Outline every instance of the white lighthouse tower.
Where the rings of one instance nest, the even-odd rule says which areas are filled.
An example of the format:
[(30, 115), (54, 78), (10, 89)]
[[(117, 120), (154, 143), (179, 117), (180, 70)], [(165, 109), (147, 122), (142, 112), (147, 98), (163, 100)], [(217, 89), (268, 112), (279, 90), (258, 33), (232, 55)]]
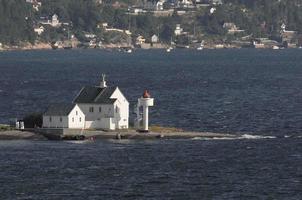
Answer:
[[(149, 107), (154, 105), (154, 99), (152, 98), (151, 97), (147, 90), (145, 90), (143, 95), (142, 97), (138, 99), (138, 103), (136, 109), (137, 118), (136, 119), (136, 125), (137, 129), (141, 132), (148, 132), (149, 130)], [(143, 112), (142, 113), (140, 112), (141, 108)]]

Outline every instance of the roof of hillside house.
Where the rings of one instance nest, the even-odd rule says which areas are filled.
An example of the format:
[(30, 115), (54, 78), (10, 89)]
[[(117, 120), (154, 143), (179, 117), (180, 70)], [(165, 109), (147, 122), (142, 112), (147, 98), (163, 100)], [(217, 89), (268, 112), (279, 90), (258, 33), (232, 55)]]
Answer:
[(118, 99), (114, 99), (110, 98), (115, 90), (118, 88), (116, 87), (108, 87), (104, 88), (93, 86), (85, 86), (87, 87), (83, 87), (76, 98), (75, 97), (74, 103), (78, 103), (99, 104), (112, 104)]
[(72, 110), (74, 108), (75, 104), (67, 103), (58, 103), (56, 104), (51, 104), (48, 108), (46, 112), (43, 114), (46, 116), (65, 116), (69, 115), (69, 114)]

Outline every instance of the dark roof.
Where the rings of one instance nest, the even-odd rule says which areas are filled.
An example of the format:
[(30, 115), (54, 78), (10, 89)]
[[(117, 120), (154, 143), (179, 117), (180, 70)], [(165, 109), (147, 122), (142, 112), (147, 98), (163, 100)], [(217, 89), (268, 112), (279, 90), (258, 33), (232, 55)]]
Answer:
[(74, 108), (75, 104), (67, 103), (62, 103), (58, 104), (51, 104), (48, 108), (46, 112), (45, 111), (44, 115), (49, 116), (65, 116), (69, 115), (69, 114), (72, 110)]
[(110, 98), (113, 93), (116, 89), (118, 87), (107, 87), (105, 88), (86, 86), (87, 87), (83, 87), (82, 89), (76, 98), (75, 97), (74, 103), (87, 103), (92, 104), (90, 103), (103, 104), (113, 104), (116, 100), (117, 99), (112, 99)]

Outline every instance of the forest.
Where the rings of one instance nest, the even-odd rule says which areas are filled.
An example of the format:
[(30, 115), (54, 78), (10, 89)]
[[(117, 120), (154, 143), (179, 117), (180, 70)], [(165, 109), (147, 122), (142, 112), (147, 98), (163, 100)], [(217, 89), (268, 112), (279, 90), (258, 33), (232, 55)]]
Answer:
[[(127, 14), (128, 8), (139, 1), (120, 1), (122, 6), (117, 8), (112, 5), (113, 1), (107, 0), (100, 4), (93, 0), (40, 0), (42, 6), (37, 12), (33, 9), (31, 4), (25, 2), (25, 0), (0, 0), (0, 42), (4, 44), (17, 45), (21, 42), (28, 42), (33, 43), (37, 40), (47, 41), (51, 41), (67, 37), (63, 29), (55, 29), (50, 27), (39, 37), (34, 33), (33, 28), (38, 22), (41, 17), (49, 17), (54, 14), (58, 15), (60, 20), (72, 24), (69, 28), (71, 32), (75, 34), (79, 40), (84, 40), (83, 33), (87, 32), (94, 33), (103, 40), (109, 40), (111, 36), (107, 34), (101, 29), (97, 28), (97, 25), (106, 22), (113, 27), (124, 29), (130, 28), (132, 33), (133, 38), (139, 35), (149, 38), (154, 34), (159, 35), (162, 42), (169, 42), (174, 35), (173, 34), (176, 24), (181, 24), (184, 30), (192, 34), (198, 39), (224, 39), (230, 37), (234, 38), (246, 35), (251, 35), (254, 37), (266, 37), (278, 40), (280, 31), (281, 24), (285, 23), (287, 29), (302, 32), (302, 0), (224, 0), (222, 5), (217, 5), (214, 13), (209, 12), (210, 7), (204, 7), (197, 9), (183, 16), (177, 15), (176, 10), (172, 16), (166, 17), (156, 17), (149, 13), (135, 16), (130, 16)], [(237, 35), (229, 36), (223, 26), (224, 22), (231, 22), (241, 29), (246, 31)]]

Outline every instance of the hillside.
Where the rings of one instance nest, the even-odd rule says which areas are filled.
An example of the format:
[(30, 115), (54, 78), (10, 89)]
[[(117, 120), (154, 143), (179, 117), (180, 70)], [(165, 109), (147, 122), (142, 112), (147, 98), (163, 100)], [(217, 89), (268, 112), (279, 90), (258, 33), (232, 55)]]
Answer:
[[(35, 44), (39, 42), (50, 43), (61, 41), (76, 40), (77, 45), (95, 46), (99, 44), (130, 43), (135, 44), (142, 43), (151, 43), (151, 36), (155, 35), (159, 37), (159, 42), (169, 44), (173, 41), (177, 44), (187, 45), (202, 41), (218, 44), (244, 40), (248, 41), (259, 38), (267, 38), (280, 43), (285, 42), (300, 45), (300, 34), (302, 30), (302, 13), (301, 0), (226, 0), (222, 1), (216, 0), (156, 1), (124, 0), (114, 1), (106, 0), (102, 1), (90, 0), (0, 0), (0, 41), (1, 45), (19, 46), (25, 43)], [(142, 40), (137, 41), (137, 36), (141, 36)], [(52, 16), (57, 16), (57, 20)], [(286, 33), (282, 36), (282, 31)]]

